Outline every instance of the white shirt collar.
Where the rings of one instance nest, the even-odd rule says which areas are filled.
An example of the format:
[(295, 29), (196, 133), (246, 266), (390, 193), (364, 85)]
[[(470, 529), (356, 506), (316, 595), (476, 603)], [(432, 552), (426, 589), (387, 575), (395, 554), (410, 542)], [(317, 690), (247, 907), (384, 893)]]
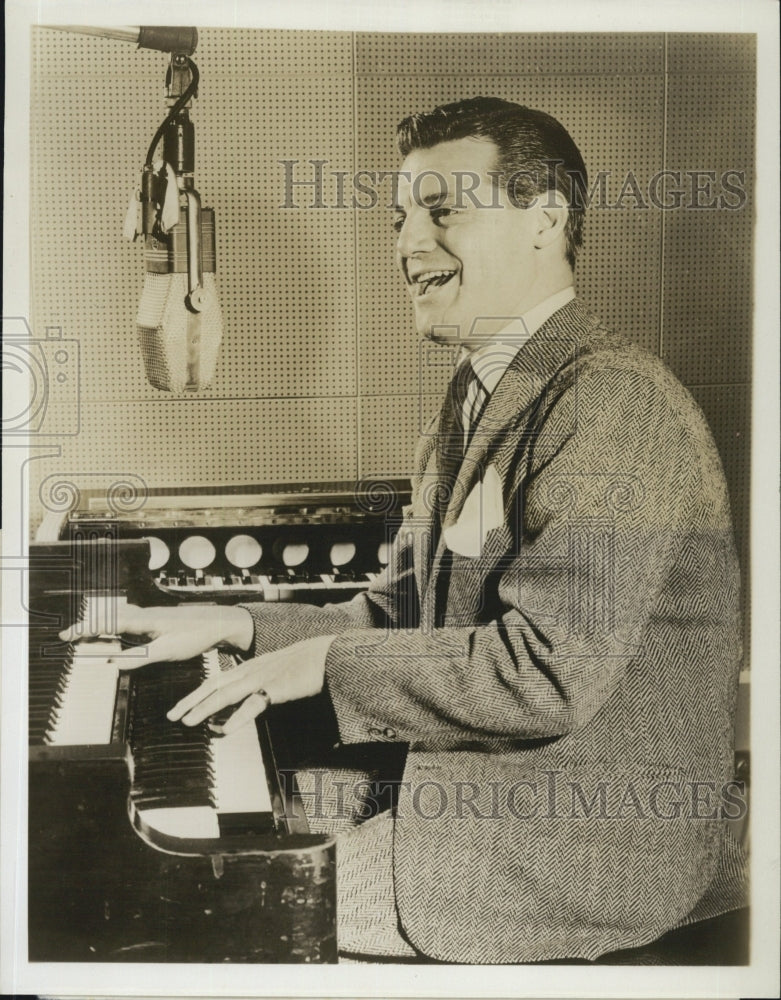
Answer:
[(550, 296), (525, 313), (512, 318), (489, 342), (469, 354), (471, 364), (486, 392), (492, 394), (510, 363), (521, 348), (531, 337), (552, 315), (575, 297), (575, 288), (571, 285)]

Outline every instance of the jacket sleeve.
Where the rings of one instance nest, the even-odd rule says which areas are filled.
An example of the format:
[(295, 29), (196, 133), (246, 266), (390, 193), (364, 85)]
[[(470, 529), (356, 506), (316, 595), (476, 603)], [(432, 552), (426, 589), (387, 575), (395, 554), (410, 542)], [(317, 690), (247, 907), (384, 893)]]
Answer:
[[(603, 705), (641, 647), (661, 591), (674, 566), (676, 548), (698, 503), (703, 449), (696, 423), (657, 381), (641, 370), (606, 367), (586, 372), (551, 404), (531, 444), (529, 465), (520, 480), (519, 524), (515, 525), (516, 550), (506, 555), (498, 585), (501, 614), (482, 624), (424, 630), (350, 629), (336, 636), (325, 663), (328, 683), (343, 741), (359, 741), (379, 732), (424, 747), (447, 747), (470, 739), (555, 737), (585, 724)], [(470, 573), (470, 562), (454, 555), (452, 573)]]
[[(242, 605), (252, 616), (254, 624), (254, 654), (259, 655), (279, 649), (301, 640), (348, 630), (381, 629), (384, 633), (400, 629), (415, 629), (420, 615), (414, 564), (413, 533), (406, 527), (423, 477), (417, 473), (413, 478), (413, 504), (404, 510), (404, 518), (390, 548), (388, 564), (368, 588), (350, 601), (318, 607), (294, 603), (250, 603)], [(419, 440), (415, 458), (415, 469), (423, 469), (434, 440), (433, 434), (437, 418), (433, 418)]]

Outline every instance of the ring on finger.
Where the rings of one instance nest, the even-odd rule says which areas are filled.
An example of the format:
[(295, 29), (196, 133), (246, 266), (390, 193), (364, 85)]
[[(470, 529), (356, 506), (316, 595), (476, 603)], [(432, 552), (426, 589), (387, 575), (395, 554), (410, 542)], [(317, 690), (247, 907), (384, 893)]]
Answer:
[(258, 715), (264, 713), (272, 703), (271, 698), (265, 690), (261, 688), (249, 695), (246, 701), (252, 700), (254, 705), (256, 701), (260, 703), (255, 714)]

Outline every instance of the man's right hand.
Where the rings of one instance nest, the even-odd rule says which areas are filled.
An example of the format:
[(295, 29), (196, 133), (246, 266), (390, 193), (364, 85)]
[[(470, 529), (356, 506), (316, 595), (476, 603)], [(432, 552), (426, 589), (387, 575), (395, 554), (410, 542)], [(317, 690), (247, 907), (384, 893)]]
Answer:
[(251, 615), (246, 609), (234, 606), (189, 604), (172, 607), (151, 607), (147, 609), (115, 601), (105, 619), (111, 622), (111, 629), (99, 622), (78, 622), (59, 633), (62, 640), (71, 642), (112, 632), (126, 635), (149, 636), (151, 641), (144, 645), (136, 646), (114, 655), (111, 662), (125, 669), (134, 669), (149, 663), (188, 659), (217, 646), (230, 646), (247, 652), (253, 643), (254, 627)]

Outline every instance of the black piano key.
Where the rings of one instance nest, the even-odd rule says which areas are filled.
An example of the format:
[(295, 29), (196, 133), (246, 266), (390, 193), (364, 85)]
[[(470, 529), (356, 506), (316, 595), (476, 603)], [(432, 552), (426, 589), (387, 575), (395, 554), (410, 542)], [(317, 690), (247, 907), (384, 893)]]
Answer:
[(47, 733), (53, 728), (58, 717), (69, 672), (71, 668), (74, 648), (72, 644), (59, 640), (58, 631), (69, 623), (65, 613), (71, 606), (70, 596), (66, 595), (64, 599), (52, 601), (53, 621), (46, 626), (36, 623), (29, 628), (28, 695), (28, 741), (31, 746), (45, 744)]
[(204, 664), (198, 659), (185, 663), (170, 665), (151, 665), (134, 672), (131, 681), (129, 742), (133, 761), (133, 778), (130, 797), (141, 808), (152, 808), (156, 805), (177, 806), (213, 806), (213, 777), (209, 731), (205, 723), (191, 728), (168, 720), (165, 714), (173, 705), (205, 680)]
[(208, 748), (198, 747), (183, 748), (178, 751), (173, 751), (168, 748), (156, 748), (140, 748), (134, 758), (137, 767), (143, 766), (148, 774), (162, 773), (168, 768), (175, 766), (204, 768), (208, 769)]
[(210, 770), (201, 764), (176, 765), (166, 768), (161, 761), (158, 767), (145, 767), (143, 775), (143, 783), (139, 780), (137, 772), (134, 777), (133, 788), (133, 794), (143, 793), (147, 794), (152, 790), (172, 789), (177, 790), (181, 788), (192, 789), (200, 788), (204, 791), (204, 783), (210, 780)]

